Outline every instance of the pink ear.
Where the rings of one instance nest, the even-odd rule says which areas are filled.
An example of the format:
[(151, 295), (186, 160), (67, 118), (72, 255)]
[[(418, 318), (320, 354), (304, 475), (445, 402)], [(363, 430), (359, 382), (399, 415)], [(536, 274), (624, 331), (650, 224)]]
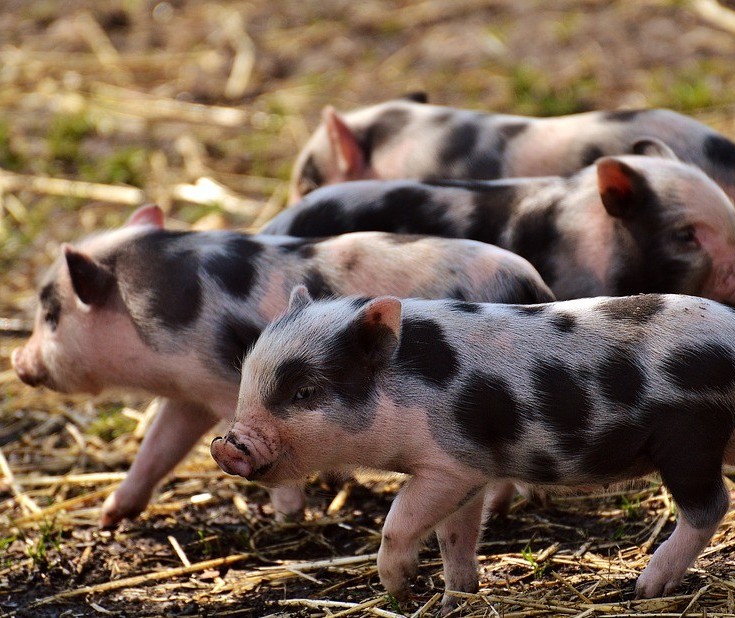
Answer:
[(126, 223), (126, 226), (143, 225), (152, 225), (162, 230), (164, 226), (164, 214), (160, 207), (154, 204), (148, 204), (140, 207), (131, 214)]
[(367, 304), (364, 309), (363, 318), (364, 324), (369, 327), (387, 327), (398, 338), (400, 333), (402, 306), (401, 302), (398, 298), (386, 296), (374, 299)]
[(634, 215), (645, 199), (642, 189), (644, 181), (638, 172), (625, 163), (613, 157), (604, 157), (596, 161), (599, 194), (605, 208), (610, 216), (618, 218), (629, 218)]
[(350, 128), (338, 114), (332, 106), (328, 106), (323, 109), (322, 115), (331, 149), (339, 175), (339, 178), (329, 179), (335, 182), (359, 179), (363, 177), (367, 166), (359, 142)]
[(369, 302), (360, 313), (357, 322), (357, 343), (362, 350), (369, 365), (376, 369), (389, 362), (394, 353), (400, 339), (402, 305), (399, 299), (392, 297), (380, 297)]

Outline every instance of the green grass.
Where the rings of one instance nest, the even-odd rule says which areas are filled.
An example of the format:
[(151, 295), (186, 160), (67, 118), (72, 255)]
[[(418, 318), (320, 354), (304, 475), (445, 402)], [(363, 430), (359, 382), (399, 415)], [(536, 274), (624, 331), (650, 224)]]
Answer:
[(56, 528), (53, 521), (49, 522), (45, 520), (40, 524), (39, 531), (39, 535), (35, 542), (29, 545), (26, 550), (29, 557), (37, 568), (42, 568), (48, 565), (49, 559), (48, 555), (50, 549), (54, 548), (57, 552), (61, 549), (62, 532), (60, 528)]
[(589, 102), (597, 87), (595, 78), (591, 76), (582, 76), (570, 84), (556, 84), (549, 81), (550, 76), (534, 68), (524, 64), (520, 64), (513, 68), (510, 73), (512, 95), (514, 100), (511, 105), (515, 112), (522, 115), (541, 116), (548, 116), (565, 115), (585, 111), (590, 107)]
[(118, 405), (108, 404), (100, 410), (99, 416), (96, 420), (92, 422), (87, 431), (90, 434), (95, 435), (107, 442), (111, 442), (122, 435), (132, 432), (136, 425), (135, 420), (129, 418), (122, 413), (122, 406)]
[(148, 154), (144, 148), (136, 147), (125, 147), (116, 150), (113, 154), (103, 158), (99, 161), (81, 161), (79, 165), (80, 175), (84, 180), (106, 184), (126, 184), (142, 188), (148, 173)]
[(549, 564), (539, 564), (534, 555), (532, 548), (529, 544), (521, 550), (521, 555), (523, 559), (527, 561), (532, 568), (534, 577), (539, 578), (543, 577)]

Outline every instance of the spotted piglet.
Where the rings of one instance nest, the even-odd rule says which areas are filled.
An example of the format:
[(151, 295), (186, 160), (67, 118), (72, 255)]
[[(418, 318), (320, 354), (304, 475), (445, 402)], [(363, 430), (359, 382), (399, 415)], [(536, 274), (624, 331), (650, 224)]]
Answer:
[[(710, 539), (728, 508), (729, 498), (721, 475), (722, 462), (735, 462), (735, 311), (715, 302), (690, 296), (660, 295), (586, 299), (526, 306), (440, 301), (352, 298), (313, 302), (302, 285), (292, 293), (288, 312), (266, 328), (244, 363), (237, 412), (227, 435), (212, 442), (211, 453), (224, 471), (268, 484), (301, 480), (313, 470), (360, 466), (403, 472), (412, 475), (394, 500), (384, 525), (378, 559), (379, 577), (389, 593), (405, 600), (422, 538), (435, 529), (442, 555), (446, 589), (471, 593), (478, 589), (476, 552), (485, 490), (499, 483), (581, 486), (616, 482), (658, 471), (677, 504), (680, 514), (674, 533), (656, 551), (635, 585), (638, 597), (652, 597), (671, 593)], [(444, 595), (443, 611), (453, 608), (452, 596)]]
[[(231, 419), (236, 403), (242, 360), (266, 324), (285, 309), (291, 287), (304, 281), (314, 295), (378, 294), (487, 301), (534, 303), (554, 298), (530, 264), (512, 253), (477, 242), (375, 233), (350, 234), (321, 240), (249, 235), (232, 232), (175, 232), (164, 229), (163, 215), (156, 206), (136, 210), (125, 227), (93, 236), (75, 246), (66, 245), (41, 285), (34, 331), (27, 343), (13, 353), (13, 364), (18, 377), (31, 386), (44, 386), (63, 392), (97, 393), (112, 387), (145, 391), (165, 398), (122, 485), (104, 502), (101, 525), (111, 526), (144, 510), (157, 484), (219, 419)], [(272, 493), (275, 510), (282, 515), (298, 513), (304, 505), (300, 488), (282, 488)]]
[(452, 179), (488, 179), (572, 174), (605, 155), (637, 154), (639, 139), (652, 138), (665, 142), (680, 158), (701, 168), (719, 184), (731, 198), (735, 198), (735, 144), (706, 125), (670, 110), (658, 109), (594, 112), (547, 118), (537, 118), (480, 112), (426, 104), (418, 100), (398, 99), (340, 114), (330, 107), (324, 109), (322, 122), (298, 156), (292, 173), (291, 201), (296, 202), (318, 187), (339, 182), (363, 179), (437, 178)]
[(658, 142), (646, 140), (639, 147), (654, 156), (635, 155), (603, 158), (574, 176), (490, 181), (439, 181), (430, 184), (407, 180), (350, 182), (323, 188), (308, 195), (301, 203), (284, 211), (266, 226), (262, 232), (314, 236), (365, 230), (376, 230), (470, 238), (502, 246), (530, 260), (559, 299), (652, 292), (693, 294), (735, 304), (735, 207), (721, 189), (699, 169), (677, 160), (669, 148)]

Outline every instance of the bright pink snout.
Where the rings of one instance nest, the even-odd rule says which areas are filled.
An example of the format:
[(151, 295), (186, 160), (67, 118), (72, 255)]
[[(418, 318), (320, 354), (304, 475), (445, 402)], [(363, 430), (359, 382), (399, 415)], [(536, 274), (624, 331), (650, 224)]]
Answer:
[(40, 358), (34, 360), (34, 355), (29, 352), (27, 347), (16, 348), (12, 354), (12, 365), (18, 377), (26, 384), (33, 387), (45, 384), (49, 378), (48, 373)]
[(232, 434), (228, 433), (225, 437), (216, 437), (212, 442), (210, 448), (211, 455), (222, 470), (228, 474), (241, 476), (247, 478), (251, 475), (255, 467), (254, 460), (248, 448), (236, 440)]

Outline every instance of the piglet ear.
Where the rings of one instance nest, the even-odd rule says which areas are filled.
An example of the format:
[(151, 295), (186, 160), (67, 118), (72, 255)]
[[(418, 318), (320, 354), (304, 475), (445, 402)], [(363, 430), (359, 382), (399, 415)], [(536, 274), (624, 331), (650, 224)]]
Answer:
[(307, 287), (304, 285), (297, 285), (292, 289), (289, 300), (288, 311), (292, 311), (302, 309), (313, 302), (313, 300), (308, 291)]
[(74, 291), (81, 301), (86, 304), (99, 306), (105, 303), (114, 285), (114, 275), (102, 265), (96, 262), (88, 255), (75, 249), (69, 245), (64, 244), (62, 248)]
[(610, 216), (623, 219), (628, 219), (635, 216), (650, 198), (650, 189), (646, 180), (642, 174), (629, 165), (614, 157), (604, 157), (596, 161), (599, 194), (606, 210)]
[(362, 149), (356, 136), (345, 122), (332, 106), (328, 106), (323, 109), (322, 116), (331, 150), (338, 172), (338, 177), (330, 180), (335, 182), (358, 179), (363, 177), (367, 166)]
[(125, 226), (144, 225), (152, 225), (162, 230), (164, 226), (164, 214), (162, 210), (158, 205), (152, 204), (148, 204), (140, 207), (131, 214), (126, 223)]
[(678, 161), (679, 159), (672, 149), (660, 139), (645, 137), (647, 138), (640, 139), (633, 144), (632, 150), (633, 154), (646, 156), (650, 156), (674, 160)]
[(393, 297), (380, 297), (369, 302), (361, 311), (357, 323), (357, 333), (358, 345), (364, 353), (369, 365), (376, 369), (388, 363), (394, 353), (400, 339), (402, 305), (400, 299)]

